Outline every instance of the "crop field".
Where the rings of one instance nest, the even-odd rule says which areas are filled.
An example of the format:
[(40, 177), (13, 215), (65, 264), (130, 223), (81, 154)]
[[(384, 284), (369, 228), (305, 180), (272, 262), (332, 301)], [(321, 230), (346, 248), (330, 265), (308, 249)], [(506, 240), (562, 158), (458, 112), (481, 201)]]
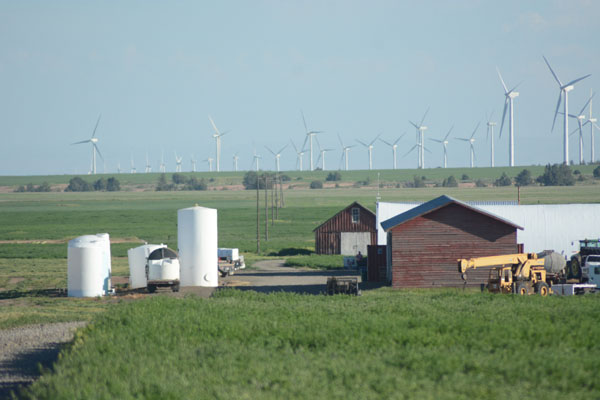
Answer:
[[(312, 190), (299, 187), (284, 190), (285, 202), (274, 222), (269, 221), (269, 240), (264, 240), (264, 192), (260, 192), (260, 255), (256, 254), (256, 191), (235, 190), (156, 192), (151, 189), (159, 174), (118, 175), (129, 187), (120, 192), (67, 193), (63, 192), (25, 193), (0, 192), (0, 330), (35, 323), (78, 321), (92, 322), (58, 361), (28, 393), (33, 398), (257, 398), (351, 397), (355, 398), (598, 397), (599, 389), (592, 375), (598, 369), (599, 351), (592, 339), (598, 336), (598, 296), (568, 299), (517, 298), (451, 290), (431, 291), (396, 291), (385, 289), (366, 291), (361, 298), (304, 296), (280, 293), (269, 295), (225, 290), (209, 300), (192, 297), (177, 299), (158, 297), (143, 300), (73, 299), (60, 296), (66, 285), (68, 240), (84, 234), (107, 232), (112, 236), (113, 276), (128, 276), (127, 250), (144, 242), (163, 243), (177, 249), (177, 210), (197, 204), (218, 209), (219, 246), (240, 248), (250, 265), (257, 259), (284, 258), (291, 267), (336, 268), (342, 257), (313, 255), (315, 227), (355, 200), (374, 211), (377, 192), (375, 171), (353, 171), (342, 181), (349, 183), (370, 178), (370, 185)], [(444, 193), (462, 200), (517, 200), (516, 187), (397, 188), (394, 181), (413, 179), (414, 169), (402, 172), (380, 171), (382, 201), (427, 201)], [(600, 202), (600, 184), (592, 180), (569, 187), (522, 187), (519, 196), (523, 204)], [(42, 183), (65, 184), (71, 177), (0, 177), (0, 186)], [(293, 183), (325, 178), (325, 172), (289, 173)], [(456, 170), (457, 179), (465, 170), (474, 180), (479, 174), (489, 180), (502, 171), (484, 169)], [(208, 185), (241, 185), (242, 174), (228, 173)], [(450, 170), (424, 170), (428, 179), (446, 178)], [(591, 174), (592, 166), (581, 166), (582, 173)]]

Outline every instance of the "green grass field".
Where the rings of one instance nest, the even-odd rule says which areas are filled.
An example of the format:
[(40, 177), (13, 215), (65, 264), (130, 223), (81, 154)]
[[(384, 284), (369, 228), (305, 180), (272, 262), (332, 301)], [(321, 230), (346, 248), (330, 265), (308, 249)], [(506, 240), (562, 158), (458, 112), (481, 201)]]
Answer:
[(122, 302), (96, 318), (91, 325), (78, 334), (72, 346), (62, 354), (53, 371), (46, 374), (28, 390), (28, 397), (37, 399), (154, 398), (234, 399), (331, 398), (374, 399), (387, 398), (450, 399), (597, 398), (600, 394), (600, 385), (596, 376), (600, 366), (600, 348), (596, 343), (600, 334), (598, 297), (552, 298), (504, 296), (452, 290), (396, 291), (385, 289), (360, 296), (305, 296), (290, 294), (259, 294), (228, 289), (209, 300), (195, 298), (177, 299), (162, 297), (133, 302)]

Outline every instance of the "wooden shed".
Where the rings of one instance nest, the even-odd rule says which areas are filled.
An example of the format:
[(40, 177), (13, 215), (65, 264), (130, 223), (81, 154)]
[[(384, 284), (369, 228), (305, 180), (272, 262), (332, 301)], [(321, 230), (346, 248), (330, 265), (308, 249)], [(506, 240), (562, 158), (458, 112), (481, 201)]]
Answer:
[(360, 251), (363, 255), (367, 255), (367, 245), (377, 244), (376, 233), (376, 217), (374, 213), (357, 202), (354, 202), (314, 229), (315, 237), (315, 252), (318, 254), (332, 254), (355, 255)]
[[(458, 286), (463, 286), (464, 282), (458, 272), (456, 259), (518, 253), (517, 236), (517, 229), (524, 229), (512, 222), (447, 196), (441, 196), (381, 223), (388, 236), (388, 277), (393, 287), (400, 288)], [(487, 282), (490, 267), (469, 271), (467, 284), (473, 286)]]

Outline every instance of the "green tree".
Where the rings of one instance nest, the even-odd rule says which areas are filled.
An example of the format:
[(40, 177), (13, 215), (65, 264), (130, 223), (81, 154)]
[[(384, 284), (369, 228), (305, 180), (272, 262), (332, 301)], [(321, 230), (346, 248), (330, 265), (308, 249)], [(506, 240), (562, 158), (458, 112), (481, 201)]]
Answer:
[(164, 173), (159, 176), (158, 182), (155, 189), (157, 191), (169, 191), (174, 189), (174, 185), (172, 184), (167, 183), (166, 176)]
[(94, 182), (93, 187), (93, 189), (97, 191), (101, 191), (106, 190), (107, 185), (107, 181), (105, 178), (101, 178)]
[(71, 179), (70, 178), (69, 184), (65, 190), (65, 192), (83, 192), (90, 191), (93, 189), (91, 185), (90, 184), (79, 177), (75, 177)]
[(458, 183), (456, 179), (453, 175), (452, 175), (443, 180), (442, 185), (444, 187), (458, 187)]
[(120, 182), (114, 177), (110, 177), (109, 179), (108, 177), (106, 188), (107, 191), (120, 191)]
[(174, 184), (185, 184), (187, 180), (185, 176), (179, 173), (176, 173), (172, 174), (172, 180)]
[(594, 178), (600, 179), (600, 166), (596, 167), (593, 171), (593, 174)]
[(313, 189), (322, 189), (323, 187), (323, 183), (324, 182), (316, 180), (318, 181), (312, 181), (310, 184), (310, 188)]
[(515, 180), (515, 184), (518, 186), (527, 186), (533, 183), (533, 179), (531, 175), (531, 173), (528, 169), (524, 169), (516, 176)]
[(568, 165), (564, 164), (554, 164), (552, 165), (548, 164), (545, 168), (545, 172), (536, 179), (539, 183), (545, 186), (571, 186), (575, 184), (575, 179), (572, 174), (571, 169)]
[(415, 175), (413, 178), (413, 187), (416, 188), (420, 188), (425, 187), (425, 177), (420, 177)]
[(336, 172), (331, 172), (327, 175), (326, 180), (327, 181), (339, 181), (341, 180), (341, 176), (340, 172)]
[(494, 183), (495, 186), (510, 186), (512, 183), (512, 181), (510, 177), (504, 172), (503, 172), (500, 178), (497, 179)]

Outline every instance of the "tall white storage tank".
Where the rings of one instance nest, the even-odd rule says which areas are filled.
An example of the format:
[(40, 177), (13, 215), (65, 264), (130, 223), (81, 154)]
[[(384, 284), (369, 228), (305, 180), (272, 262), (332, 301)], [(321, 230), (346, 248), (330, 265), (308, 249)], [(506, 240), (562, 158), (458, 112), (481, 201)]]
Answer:
[(195, 286), (214, 287), (218, 286), (218, 244), (217, 221), (217, 210), (196, 206), (189, 208), (178, 210), (178, 247), (180, 267), (181, 268), (180, 279), (180, 286)]
[(69, 241), (68, 246), (68, 265), (67, 288), (69, 297), (95, 297), (103, 295), (104, 277), (106, 272), (103, 258), (104, 248), (100, 238), (95, 235), (85, 235)]
[(147, 285), (146, 273), (145, 269), (147, 258), (150, 253), (159, 248), (164, 248), (168, 246), (162, 244), (158, 245), (152, 244), (145, 244), (138, 247), (128, 250), (128, 257), (130, 273), (129, 283), (129, 287), (133, 289), (141, 288), (145, 288)]
[(103, 282), (103, 290), (106, 295), (110, 294), (111, 289), (111, 262), (110, 239), (108, 233), (100, 233), (96, 234), (101, 244), (103, 252), (102, 260), (104, 272)]

